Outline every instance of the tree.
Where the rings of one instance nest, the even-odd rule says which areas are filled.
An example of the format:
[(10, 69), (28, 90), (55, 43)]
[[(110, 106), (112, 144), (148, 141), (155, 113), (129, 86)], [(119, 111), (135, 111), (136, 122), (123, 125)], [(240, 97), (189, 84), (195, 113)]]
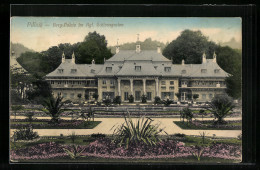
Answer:
[(161, 104), (161, 100), (159, 96), (155, 96), (154, 100), (154, 104)]
[(209, 109), (217, 119), (218, 120), (214, 123), (221, 124), (225, 123), (224, 118), (231, 113), (232, 109), (236, 106), (233, 103), (233, 101), (229, 96), (225, 95), (216, 95), (212, 100), (210, 104), (210, 109)]
[(21, 105), (12, 105), (11, 108), (14, 113), (15, 117), (14, 119), (16, 119), (17, 110), (18, 111), (23, 109), (25, 108)]
[(205, 52), (207, 56), (213, 56), (214, 51), (217, 46), (214, 42), (208, 40), (208, 37), (204, 36), (200, 31), (198, 31), (185, 30), (181, 32), (181, 35), (171, 42), (163, 51), (163, 55), (170, 59), (172, 58), (174, 64), (180, 64), (183, 59), (184, 59), (186, 64), (200, 64), (202, 60), (202, 56), (203, 52)]
[(147, 101), (147, 96), (146, 95), (142, 95), (141, 97), (141, 101), (142, 103), (146, 103)]
[(134, 101), (134, 99), (133, 95), (129, 95), (128, 99), (129, 101), (129, 103), (133, 103)]
[(58, 123), (59, 117), (63, 110), (64, 109), (61, 109), (64, 103), (62, 101), (63, 98), (59, 96), (55, 100), (53, 96), (49, 97), (49, 98), (44, 100), (44, 104), (43, 105), (45, 109), (43, 110), (47, 115), (51, 116), (52, 120), (51, 122), (56, 123)]
[(98, 99), (99, 95), (96, 93), (94, 93), (92, 97), (96, 100)]
[(113, 99), (113, 103), (116, 104), (120, 105), (121, 103), (121, 96), (117, 96)]
[(183, 109), (181, 113), (183, 114), (183, 118), (186, 118), (188, 121), (188, 123), (192, 122), (193, 115), (192, 110), (187, 107)]
[(199, 94), (193, 94), (193, 96), (192, 96), (195, 101), (199, 98)]
[(86, 63), (91, 63), (92, 59), (95, 59), (95, 62), (99, 64), (103, 63), (104, 62), (104, 58), (107, 59), (109, 59), (112, 55), (111, 50), (107, 48), (107, 42), (105, 36), (103, 35), (98, 34), (95, 30), (94, 32), (89, 32), (87, 36), (85, 37), (84, 42), (82, 42), (79, 46), (78, 50), (78, 54), (76, 55), (76, 59), (77, 63), (81, 64)]

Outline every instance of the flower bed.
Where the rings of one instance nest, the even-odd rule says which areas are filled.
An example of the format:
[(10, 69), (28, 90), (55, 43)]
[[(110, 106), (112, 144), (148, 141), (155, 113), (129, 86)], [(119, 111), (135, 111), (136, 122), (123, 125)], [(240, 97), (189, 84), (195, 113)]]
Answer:
[[(85, 150), (82, 153), (83, 156), (90, 157), (120, 159), (142, 159), (171, 158), (188, 157), (192, 156), (192, 153), (197, 152), (197, 148), (194, 146), (187, 146), (182, 142), (171, 140), (164, 140), (160, 142), (155, 146), (144, 145), (142, 144), (131, 146), (127, 149), (124, 146), (120, 147), (116, 145), (109, 139), (103, 138), (98, 139), (86, 146), (86, 145), (79, 146), (79, 150)], [(11, 151), (11, 160), (25, 160), (44, 159), (48, 159), (69, 158), (63, 149), (71, 149), (72, 145), (63, 145), (53, 142), (46, 143), (40, 144), (22, 149), (14, 150)], [(211, 146), (206, 147), (201, 157), (217, 158), (237, 160), (241, 160), (241, 147), (237, 145), (223, 144), (216, 144)]]
[(181, 128), (184, 129), (193, 129), (210, 130), (240, 130), (242, 129), (241, 124), (241, 120), (231, 121), (226, 121), (226, 124), (214, 124), (214, 122), (212, 121), (200, 121), (196, 120), (189, 123), (180, 121), (175, 121), (173, 122)]
[(59, 120), (59, 123), (57, 124), (50, 123), (50, 121), (42, 119), (36, 119), (38, 120), (34, 120), (31, 122), (28, 120), (12, 120), (11, 123), (11, 129), (15, 129), (27, 127), (29, 125), (31, 125), (33, 129), (91, 129), (97, 126), (102, 121), (92, 121), (74, 120)]

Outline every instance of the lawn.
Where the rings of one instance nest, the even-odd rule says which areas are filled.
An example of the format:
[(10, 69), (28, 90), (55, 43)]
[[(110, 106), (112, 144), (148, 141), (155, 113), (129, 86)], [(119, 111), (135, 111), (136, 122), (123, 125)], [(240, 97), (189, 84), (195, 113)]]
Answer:
[(61, 121), (57, 124), (51, 124), (49, 120), (41, 119), (37, 119), (39, 120), (34, 120), (30, 122), (31, 121), (25, 120), (20, 120), (12, 121), (10, 122), (11, 128), (12, 129), (14, 129), (26, 127), (29, 125), (31, 125), (33, 129), (92, 129), (96, 127), (97, 125), (101, 123), (101, 121), (92, 121), (74, 120), (59, 120)]
[(197, 120), (189, 123), (180, 121), (173, 121), (176, 125), (183, 129), (203, 130), (241, 130), (242, 128), (242, 121), (227, 121), (227, 124), (219, 125), (214, 125), (213, 121), (199, 121)]

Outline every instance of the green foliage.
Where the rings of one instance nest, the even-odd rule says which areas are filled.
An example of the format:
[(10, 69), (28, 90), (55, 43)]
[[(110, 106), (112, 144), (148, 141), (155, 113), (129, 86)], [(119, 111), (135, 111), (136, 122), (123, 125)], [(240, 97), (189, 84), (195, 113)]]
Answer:
[(94, 92), (93, 97), (96, 101), (97, 100), (99, 96), (96, 92), (95, 94)]
[(15, 131), (13, 136), (15, 140), (32, 140), (38, 138), (39, 136), (37, 132), (33, 132), (33, 130), (31, 126), (27, 126), (29, 127), (26, 127), (19, 129)]
[(26, 47), (22, 44), (18, 43), (12, 43), (11, 41), (10, 47), (10, 51), (14, 51), (15, 53), (15, 58), (21, 57), (20, 56), (21, 54), (27, 52), (34, 52), (34, 51)]
[(188, 93), (187, 95), (187, 99), (190, 100), (192, 99), (192, 94)]
[(182, 109), (181, 114), (181, 119), (182, 117), (184, 121), (185, 118), (188, 122), (191, 122), (193, 117), (193, 115), (192, 110), (187, 107), (186, 107)]
[(129, 103), (133, 103), (134, 101), (134, 99), (133, 95), (129, 95), (128, 99), (129, 101)]
[(159, 96), (155, 96), (154, 100), (154, 104), (161, 104), (161, 100)]
[(61, 109), (64, 103), (62, 101), (63, 98), (59, 96), (58, 96), (55, 101), (54, 97), (49, 97), (49, 98), (45, 100), (43, 106), (46, 108), (43, 110), (47, 115), (51, 116), (53, 124), (54, 123), (58, 123), (59, 117), (63, 110)]
[[(146, 39), (142, 42), (140, 42), (141, 48), (141, 50), (157, 50), (157, 47), (160, 46), (162, 50), (163, 49), (164, 49), (166, 45), (164, 43), (154, 40), (150, 39), (152, 38), (148, 38)], [(120, 45), (120, 50), (135, 50), (136, 46), (136, 42), (131, 42), (133, 43), (125, 43)], [(111, 52), (114, 53), (115, 53), (116, 49), (116, 46), (111, 46), (113, 47), (109, 47), (111, 48)]]
[(89, 95), (87, 94), (85, 94), (85, 99), (88, 100), (89, 100)]
[(159, 129), (159, 124), (155, 125), (152, 125), (153, 120), (149, 118), (142, 117), (138, 119), (136, 125), (131, 118), (131, 117), (126, 118), (125, 116), (125, 122), (119, 127), (114, 131), (115, 138), (114, 141), (116, 143), (120, 146), (125, 145), (126, 149), (127, 148), (131, 145), (137, 145), (143, 143), (147, 145), (156, 145), (156, 144), (159, 140), (160, 142), (159, 135), (163, 130), (164, 129)]
[(199, 94), (193, 94), (193, 96), (192, 96), (194, 100), (197, 100), (199, 98)]
[(12, 105), (11, 107), (12, 111), (16, 112), (20, 110), (23, 110), (25, 108), (21, 105)]
[(169, 107), (171, 103), (172, 105), (173, 101), (169, 99), (165, 99), (167, 100), (163, 100), (162, 103), (167, 107), (168, 105)]
[(175, 93), (175, 95), (178, 99), (179, 101), (181, 97), (181, 94), (179, 93)]
[(180, 36), (175, 40), (172, 41), (163, 51), (163, 55), (170, 59), (172, 58), (174, 64), (181, 64), (182, 59), (184, 59), (186, 64), (200, 64), (202, 60), (202, 56), (203, 52), (205, 52), (207, 56), (213, 56), (214, 50), (216, 49), (217, 45), (213, 42), (208, 40), (208, 37), (205, 36), (199, 31), (183, 30), (185, 31), (182, 31)]
[(120, 105), (121, 103), (121, 96), (117, 96), (113, 99), (113, 103), (116, 104)]
[(27, 112), (25, 115), (30, 122), (33, 120), (34, 112)]
[(111, 51), (107, 47), (107, 42), (105, 36), (103, 35), (98, 34), (95, 30), (94, 32), (89, 32), (87, 36), (85, 37), (84, 42), (83, 42), (79, 45), (78, 52), (76, 59), (77, 63), (81, 64), (84, 63), (91, 63), (92, 59), (95, 59), (95, 62), (99, 64), (103, 63), (104, 62), (104, 58), (107, 59), (109, 59), (112, 55)]
[(210, 110), (217, 119), (218, 119), (216, 123), (220, 123), (220, 124), (224, 123), (224, 120), (223, 120), (226, 116), (230, 114), (232, 110), (235, 106), (234, 107), (233, 101), (229, 96), (225, 95), (216, 95), (212, 100), (210, 104)]
[(107, 98), (108, 99), (104, 99), (103, 102), (105, 106), (110, 106), (111, 104), (111, 99)]
[(80, 98), (82, 97), (82, 94), (78, 94), (77, 97)]
[(72, 149), (71, 150), (64, 148), (63, 149), (68, 155), (71, 159), (76, 159), (81, 157), (85, 157), (86, 156), (82, 156), (82, 153), (85, 149), (80, 150), (79, 146), (77, 145), (72, 145)]
[(147, 103), (147, 96), (146, 95), (142, 95), (141, 98), (141, 102), (143, 103)]

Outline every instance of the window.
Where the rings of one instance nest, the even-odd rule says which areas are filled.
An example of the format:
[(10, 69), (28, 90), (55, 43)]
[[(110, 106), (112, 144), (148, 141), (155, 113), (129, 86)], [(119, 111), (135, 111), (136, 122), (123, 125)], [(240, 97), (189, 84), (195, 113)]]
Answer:
[(147, 92), (147, 100), (152, 100), (152, 92)]
[(58, 73), (63, 73), (63, 69), (58, 69)]
[(213, 98), (213, 94), (209, 94), (209, 99), (212, 99)]
[(201, 69), (201, 73), (207, 73), (207, 69)]
[(110, 84), (113, 85), (115, 84), (115, 81), (114, 80), (110, 80)]
[(141, 71), (141, 66), (135, 66), (135, 70), (137, 71)]
[(202, 94), (202, 99), (206, 99), (206, 94)]
[(76, 73), (77, 71), (77, 69), (71, 69), (71, 73)]
[(166, 98), (173, 99), (174, 97), (174, 93), (172, 92), (162, 92), (161, 95), (161, 99), (168, 99)]
[(186, 70), (182, 70), (181, 74), (182, 72), (182, 74), (186, 74)]
[(169, 88), (170, 90), (174, 90), (174, 86), (170, 86)]
[(166, 72), (170, 72), (171, 71), (171, 67), (164, 67), (164, 71)]
[(103, 92), (102, 95), (102, 99), (113, 99), (114, 97), (114, 92)]
[(170, 81), (170, 85), (174, 85), (174, 81)]
[(57, 84), (61, 84), (61, 81), (58, 81)]
[(105, 85), (106, 85), (106, 80), (102, 80), (102, 84)]
[(161, 85), (166, 85), (166, 82), (165, 81), (161, 81)]
[(166, 90), (166, 87), (164, 86), (161, 87), (162, 90)]
[(95, 70), (93, 69), (91, 69), (91, 73), (95, 73)]
[(74, 93), (71, 93), (70, 96), (70, 98), (74, 98)]
[(128, 100), (128, 92), (124, 92), (124, 99), (125, 101)]
[(54, 84), (54, 81), (51, 81), (51, 84)]
[(112, 67), (106, 67), (106, 72), (112, 72)]
[(135, 91), (135, 99), (136, 101), (140, 101), (141, 97), (141, 91)]
[(67, 97), (67, 93), (64, 93), (63, 96), (65, 99)]
[(214, 72), (215, 73), (219, 73), (221, 71), (219, 69), (215, 69)]

